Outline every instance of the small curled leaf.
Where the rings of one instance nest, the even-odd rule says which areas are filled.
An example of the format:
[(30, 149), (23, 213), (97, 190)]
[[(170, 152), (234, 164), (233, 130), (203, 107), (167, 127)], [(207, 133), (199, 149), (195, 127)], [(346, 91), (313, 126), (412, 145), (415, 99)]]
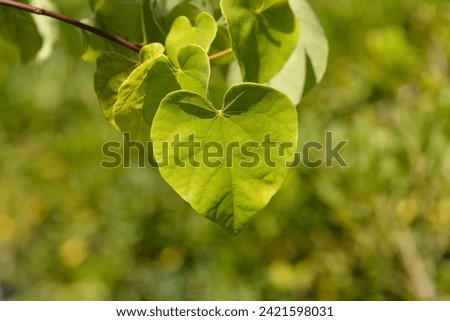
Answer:
[(193, 26), (187, 17), (181, 16), (175, 20), (167, 37), (166, 42), (167, 55), (170, 60), (175, 66), (179, 67), (178, 54), (181, 49), (187, 45), (192, 44), (200, 45), (207, 53), (216, 35), (217, 29), (216, 23), (213, 17), (206, 12), (202, 12), (197, 15)]

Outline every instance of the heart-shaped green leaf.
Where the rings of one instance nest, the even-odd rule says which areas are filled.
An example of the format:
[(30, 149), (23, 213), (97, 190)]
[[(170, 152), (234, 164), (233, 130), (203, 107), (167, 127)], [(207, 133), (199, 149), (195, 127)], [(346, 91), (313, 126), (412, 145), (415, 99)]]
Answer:
[(296, 46), (299, 33), (299, 28), (297, 20), (289, 5), (288, 0), (221, 0), (222, 11), (228, 22), (230, 33), (233, 51), (239, 63), (244, 80), (249, 81), (263, 83), (268, 81), (280, 71), (292, 53)]
[(225, 230), (233, 234), (239, 233), (253, 215), (267, 204), (283, 183), (288, 171), (287, 164), (291, 162), (296, 148), (298, 125), (296, 110), (290, 99), (278, 91), (264, 85), (245, 83), (230, 88), (227, 92), (221, 109), (216, 109), (206, 99), (195, 93), (187, 91), (177, 91), (169, 95), (162, 101), (154, 119), (151, 134), (154, 145), (154, 154), (162, 176), (182, 198), (189, 202), (196, 211), (222, 226)]
[(140, 53), (142, 64), (137, 67), (121, 85), (118, 93), (118, 97), (113, 109), (114, 113), (115, 122), (123, 132), (129, 132), (133, 133), (147, 127), (141, 123), (144, 119), (149, 127), (153, 120), (154, 115), (161, 101), (166, 95), (175, 90), (184, 89), (192, 91), (206, 97), (208, 83), (210, 75), (210, 70), (208, 57), (206, 53), (200, 46), (194, 45), (188, 45), (184, 47), (179, 51), (177, 59), (181, 68), (175, 68), (170, 62), (167, 57), (162, 54), (164, 50), (163, 46), (155, 43), (145, 46)]
[(198, 45), (208, 52), (211, 44), (216, 36), (217, 28), (214, 18), (206, 12), (202, 12), (196, 16), (194, 27), (192, 26), (188, 18), (181, 16), (177, 18), (174, 22), (166, 39), (166, 43), (167, 55), (172, 63), (179, 68), (178, 54), (181, 49), (187, 45), (192, 44)]
[(117, 100), (117, 95), (120, 87), (134, 69), (136, 65), (136, 62), (132, 61), (125, 57), (115, 52), (106, 52), (97, 59), (97, 69), (94, 75), (94, 88), (98, 98), (101, 110), (105, 118), (110, 122), (112, 126), (118, 129), (114, 121), (113, 111), (113, 107)]
[(294, 104), (298, 104), (303, 96), (315, 85), (320, 82), (323, 77), (327, 67), (328, 51), (328, 43), (323, 30), (311, 7), (306, 0), (290, 0), (290, 4), (301, 26), (301, 34), (295, 50), (281, 71), (274, 78), (270, 80), (269, 84), (288, 95)]

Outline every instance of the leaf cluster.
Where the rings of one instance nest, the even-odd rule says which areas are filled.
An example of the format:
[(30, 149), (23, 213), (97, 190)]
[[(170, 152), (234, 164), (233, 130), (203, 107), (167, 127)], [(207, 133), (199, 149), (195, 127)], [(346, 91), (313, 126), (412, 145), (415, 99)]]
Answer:
[[(88, 61), (96, 61), (97, 67), (94, 77), (94, 86), (102, 113), (113, 127), (123, 133), (130, 133), (132, 138), (143, 142), (152, 141), (153, 150), (149, 152), (160, 165), (169, 157), (168, 165), (159, 168), (160, 173), (169, 185), (199, 213), (214, 221), (233, 234), (239, 233), (253, 215), (267, 204), (286, 178), (288, 170), (286, 165), (293, 160), (298, 138), (298, 121), (295, 107), (307, 91), (324, 76), (329, 48), (322, 29), (306, 0), (260, 0), (256, 1), (236, 0), (207, 1), (195, 0), (173, 1), (139, 0), (90, 0), (90, 6), (95, 16), (90, 22), (98, 28), (143, 46), (138, 55), (128, 48), (84, 32), (85, 46), (83, 58)], [(287, 143), (290, 147), (279, 155), (274, 155), (273, 166), (263, 162), (245, 168), (235, 164), (247, 160), (249, 155), (238, 149), (232, 151), (233, 166), (210, 167), (200, 162), (201, 166), (178, 166), (172, 148), (166, 156), (163, 144), (172, 142), (175, 136), (188, 141), (193, 133), (199, 141), (201, 149), (181, 154), (182, 162), (193, 159), (202, 160), (207, 152), (203, 147), (212, 141), (224, 147), (231, 144), (250, 144), (255, 158), (261, 160), (267, 158), (267, 150), (260, 145), (269, 134), (277, 149)], [(41, 38), (29, 14), (0, 7), (1, 22), (0, 33), (8, 39), (16, 39), (10, 29), (12, 19), (25, 19), (20, 29), (13, 27), (13, 31), (29, 37), (30, 41), (18, 41), (24, 62), (30, 60), (40, 48)]]

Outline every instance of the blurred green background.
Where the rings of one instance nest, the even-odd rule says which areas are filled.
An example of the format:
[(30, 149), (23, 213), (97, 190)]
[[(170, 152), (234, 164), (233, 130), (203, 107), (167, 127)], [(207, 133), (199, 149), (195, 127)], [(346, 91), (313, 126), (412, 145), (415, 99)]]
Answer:
[[(122, 139), (102, 117), (94, 92), (92, 76), (95, 67), (80, 59), (83, 46), (79, 29), (60, 24), (60, 36), (52, 56), (44, 62), (21, 65), (17, 49), (0, 39), (0, 280), (2, 296), (9, 300), (363, 300), (450, 299), (450, 2), (443, 0), (379, 0), (367, 3), (356, 0), (318, 0), (311, 3), (323, 25), (330, 43), (329, 67), (323, 82), (307, 95), (300, 105), (300, 145), (311, 140), (324, 141), (325, 131), (333, 131), (335, 139), (349, 140), (341, 153), (350, 167), (293, 168), (281, 190), (238, 237), (229, 236), (214, 224), (197, 214), (171, 190), (154, 169), (103, 169), (101, 147), (105, 141)], [(86, 0), (58, 2), (58, 11), (79, 19), (91, 16)]]

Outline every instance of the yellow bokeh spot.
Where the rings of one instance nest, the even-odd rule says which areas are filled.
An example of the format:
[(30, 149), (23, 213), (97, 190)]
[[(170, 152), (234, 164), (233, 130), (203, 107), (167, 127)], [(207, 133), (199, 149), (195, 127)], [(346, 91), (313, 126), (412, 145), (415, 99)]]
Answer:
[(67, 173), (69, 169), (67, 163), (65, 163), (63, 159), (58, 156), (54, 154), (47, 154), (41, 159), (39, 163), (41, 170), (42, 175), (47, 179), (54, 180), (63, 179)]
[(431, 222), (436, 226), (448, 230), (448, 226), (450, 225), (450, 199), (442, 199), (444, 200), (439, 200), (434, 206), (431, 212), (430, 219)]
[(41, 197), (35, 195), (26, 199), (23, 203), (22, 212), (26, 217), (27, 221), (35, 222), (39, 223), (40, 222), (45, 218), (48, 213), (46, 209), (45, 208), (45, 203)]
[(87, 241), (78, 237), (74, 237), (69, 239), (62, 244), (59, 249), (59, 256), (61, 261), (64, 265), (73, 267), (77, 266), (83, 262), (87, 258), (89, 254), (89, 247)]
[(0, 213), (0, 241), (7, 241), (12, 239), (16, 234), (17, 230), (17, 226), (14, 220), (10, 217), (4, 214)]
[(294, 290), (304, 290), (310, 287), (313, 281), (315, 276), (308, 265), (306, 263), (300, 262), (294, 265), (293, 265), (286, 261), (280, 260), (272, 263), (269, 270), (269, 276), (271, 281), (274, 286), (281, 289)]
[(411, 224), (417, 216), (419, 211), (419, 206), (418, 202), (414, 199), (404, 199), (397, 204), (395, 211), (395, 213), (398, 219), (403, 223), (407, 225)]
[(163, 249), (160, 254), (158, 258), (157, 264), (162, 271), (169, 272), (174, 272), (179, 270), (184, 264), (186, 259), (183, 251), (179, 248), (174, 246), (170, 246)]

